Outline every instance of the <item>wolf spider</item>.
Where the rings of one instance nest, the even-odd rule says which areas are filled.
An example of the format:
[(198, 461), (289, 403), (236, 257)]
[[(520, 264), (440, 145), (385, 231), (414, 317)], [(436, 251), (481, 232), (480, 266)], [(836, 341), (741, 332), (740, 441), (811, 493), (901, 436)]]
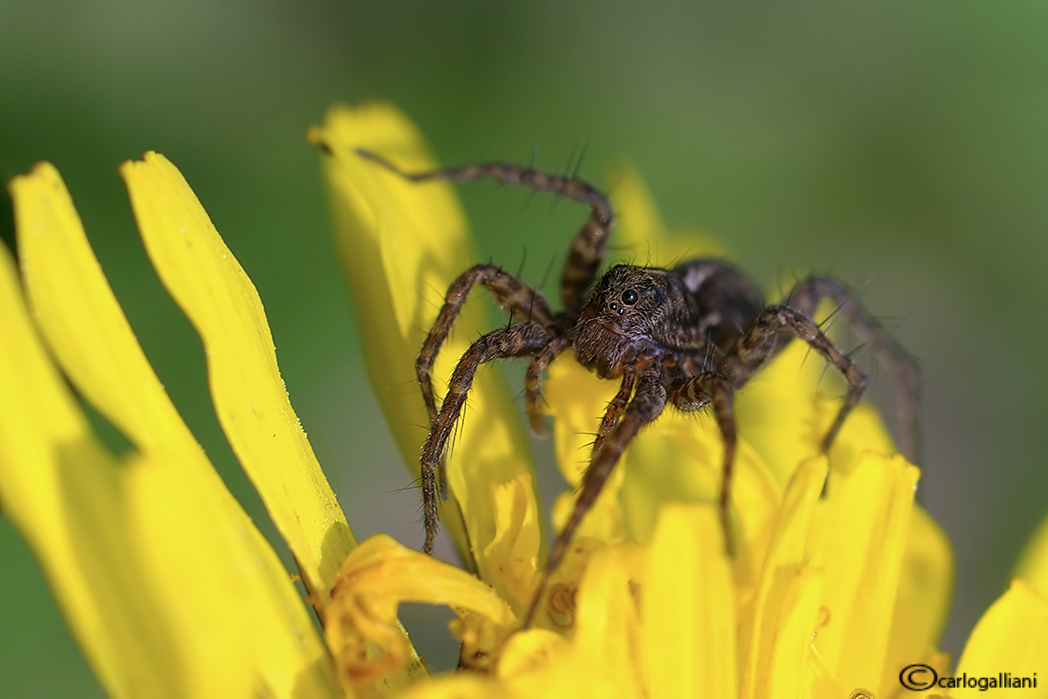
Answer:
[[(506, 358), (531, 357), (525, 376), (525, 406), (533, 429), (543, 431), (540, 409), (542, 373), (559, 354), (572, 347), (578, 362), (601, 378), (620, 381), (620, 388), (603, 415), (573, 510), (554, 543), (524, 623), (529, 625), (550, 577), (564, 558), (577, 527), (598, 496), (621, 455), (642, 427), (656, 419), (668, 403), (685, 412), (711, 407), (724, 441), (719, 511), (728, 549), (732, 548), (728, 515), (732, 470), (738, 440), (733, 406), (734, 394), (795, 337), (803, 340), (843, 375), (849, 386), (843, 402), (820, 447), (826, 453), (868, 383), (868, 375), (827, 337), (812, 317), (822, 299), (830, 299), (902, 388), (903, 449), (912, 460), (917, 450), (916, 408), (917, 374), (907, 355), (838, 282), (813, 276), (798, 283), (782, 303), (767, 306), (758, 287), (735, 267), (720, 259), (693, 259), (666, 270), (618, 263), (598, 278), (614, 216), (606, 195), (585, 181), (499, 161), (409, 174), (377, 154), (358, 148), (359, 155), (412, 182), (490, 180), (548, 193), (590, 206), (590, 215), (572, 241), (561, 283), (562, 312), (553, 312), (543, 294), (521, 279), (492, 264), (478, 264), (465, 271), (449, 286), (443, 306), (419, 353), (415, 367), (432, 428), (420, 456), (426, 553), (431, 553), (438, 524), (437, 493), (447, 497), (443, 457), (480, 364)], [(512, 317), (511, 324), (477, 338), (460, 359), (449, 381), (447, 394), (438, 410), (431, 380), (432, 364), (475, 284), (481, 284)]]

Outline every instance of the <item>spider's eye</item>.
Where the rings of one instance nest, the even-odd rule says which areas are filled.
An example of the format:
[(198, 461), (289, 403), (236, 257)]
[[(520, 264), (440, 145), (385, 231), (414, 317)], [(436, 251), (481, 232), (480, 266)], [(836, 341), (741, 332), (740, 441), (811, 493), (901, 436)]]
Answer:
[(636, 303), (638, 299), (638, 295), (636, 291), (632, 289), (628, 289), (622, 293), (621, 298), (622, 302), (627, 305), (632, 305)]

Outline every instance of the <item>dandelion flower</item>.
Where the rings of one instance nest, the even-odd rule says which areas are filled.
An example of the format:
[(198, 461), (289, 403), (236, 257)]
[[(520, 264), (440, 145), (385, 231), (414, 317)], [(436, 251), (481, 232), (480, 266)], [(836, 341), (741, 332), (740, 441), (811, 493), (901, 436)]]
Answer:
[[(913, 501), (919, 471), (897, 454), (875, 411), (865, 405), (854, 411), (828, 457), (819, 456), (819, 443), (839, 404), (816, 391), (819, 368), (803, 361), (803, 346), (784, 352), (740, 398), (739, 414), (748, 428), (739, 454), (733, 500), (741, 540), (735, 559), (726, 558), (715, 511), (721, 448), (715, 424), (689, 416), (665, 414), (632, 443), (594, 509), (586, 517), (567, 561), (555, 574), (533, 630), (507, 633), (504, 612), (477, 615), (463, 600), (444, 600), (460, 613), (461, 666), (484, 669), (485, 677), (452, 676), (415, 689), (417, 696), (573, 696), (846, 696), (855, 691), (887, 697), (903, 692), (898, 673), (908, 664), (925, 663), (947, 673), (950, 660), (936, 648), (952, 590), (953, 559), (943, 533)], [(357, 147), (380, 154), (408, 172), (437, 167), (415, 129), (392, 107), (375, 104), (356, 109), (334, 108), (310, 139), (322, 147), (336, 233), (361, 322), (373, 383), (407, 462), (415, 465), (427, 422), (421, 401), (393, 388), (412, 383), (414, 359), (442, 301), (440, 294), (473, 260), (463, 218), (447, 182), (413, 184), (357, 156)], [(451, 496), (444, 519), (468, 568), (483, 582), (476, 595), (497, 593), (519, 619), (541, 574), (541, 525), (518, 419), (495, 372), (480, 373), (470, 398), (475, 417), (466, 421), (447, 465)], [(551, 366), (545, 394), (555, 425), (555, 452), (569, 488), (553, 508), (554, 527), (563, 522), (585, 463), (586, 443), (616, 386), (593, 377), (565, 355)], [(655, 251), (655, 262), (717, 251), (694, 237), (667, 238), (648, 195), (632, 172), (622, 171), (613, 194), (620, 216), (617, 245)], [(435, 369), (437, 386), (485, 324), (479, 305), (469, 302)], [(431, 602), (437, 572), (408, 582), (402, 599)], [(346, 584), (346, 590), (375, 583), (365, 574)]]
[[(162, 697), (560, 697), (790, 697), (903, 696), (900, 670), (919, 663), (947, 678), (950, 660), (936, 649), (951, 590), (952, 558), (944, 535), (912, 500), (919, 471), (896, 454), (874, 411), (856, 410), (828, 456), (818, 456), (818, 443), (836, 404), (816, 391), (815, 362), (801, 363), (802, 350), (785, 352), (739, 399), (744, 423), (733, 500), (739, 553), (726, 557), (715, 507), (721, 445), (711, 421), (667, 414), (635, 440), (555, 576), (533, 627), (522, 632), (520, 622), (542, 569), (544, 528), (521, 424), (497, 372), (485, 372), (470, 397), (476, 419), (467, 421), (447, 465), (451, 493), (444, 519), (466, 566), (464, 571), (379, 535), (357, 545), (290, 406), (258, 296), (177, 170), (159, 154), (122, 167), (143, 239), (160, 277), (204, 340), (213, 400), (221, 425), (298, 565), (308, 596), (303, 600), (278, 558), (223, 485), (166, 396), (109, 289), (58, 174), (46, 163), (12, 182), (23, 284), (7, 251), (0, 251), (0, 396), (0, 504), (32, 548), (89, 662), (110, 695)], [(427, 421), (421, 399), (395, 388), (411, 383), (414, 356), (436, 311), (433, 296), (469, 263), (469, 241), (463, 217), (447, 185), (410, 185), (354, 156), (361, 145), (415, 170), (434, 166), (418, 134), (395, 109), (373, 104), (357, 110), (336, 108), (310, 138), (323, 147), (335, 225), (357, 306), (377, 392), (408, 464), (415, 464)], [(1048, 539), (1042, 531), (1026, 551), (1014, 584), (978, 624), (954, 674), (1043, 673), (1048, 652)], [(582, 444), (613, 389), (565, 358), (551, 366), (546, 395), (554, 422), (554, 448), (568, 486), (551, 514), (556, 527), (584, 465)], [(404, 600), (449, 605), (465, 671), (429, 679), (395, 615)], [(647, 245), (668, 259), (685, 245), (667, 237), (639, 180), (624, 171), (616, 194), (621, 242)], [(127, 437), (133, 448), (120, 457), (107, 451), (89, 428), (66, 381)], [(470, 336), (485, 327), (481, 308), (470, 303), (435, 369), (445, 377)], [(958, 687), (949, 696), (974, 696), (979, 688)]]

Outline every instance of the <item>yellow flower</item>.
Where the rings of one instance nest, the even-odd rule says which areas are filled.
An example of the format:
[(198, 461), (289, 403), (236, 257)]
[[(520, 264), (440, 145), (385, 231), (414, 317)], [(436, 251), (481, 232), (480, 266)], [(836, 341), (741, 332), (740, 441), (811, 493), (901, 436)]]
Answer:
[[(339, 629), (328, 626), (328, 637), (357, 648), (368, 640), (364, 625), (393, 619), (398, 600), (445, 602), (460, 614), (461, 664), (486, 670), (486, 676), (451, 676), (413, 688), (411, 696), (691, 696), (728, 697), (898, 695), (905, 691), (898, 674), (905, 666), (923, 662), (945, 674), (950, 661), (936, 649), (952, 586), (952, 557), (943, 534), (913, 500), (919, 470), (898, 456), (873, 409), (863, 406), (853, 413), (827, 459), (817, 447), (839, 404), (815, 392), (821, 367), (802, 361), (806, 349), (797, 345), (777, 359), (739, 398), (743, 435), (732, 498), (741, 545), (734, 560), (726, 558), (714, 505), (719, 478), (720, 437), (712, 420), (665, 414), (631, 444), (614, 478), (587, 517), (532, 629), (516, 633), (507, 613), (520, 618), (540, 573), (540, 526), (527, 453), (519, 438), (519, 421), (495, 372), (483, 373), (470, 396), (472, 409), (447, 463), (451, 494), (444, 517), (468, 568), (480, 578), (469, 583), (460, 572), (386, 540), (371, 542), (351, 554), (330, 610), (343, 620)], [(378, 153), (408, 172), (437, 167), (415, 129), (391, 107), (371, 104), (358, 110), (334, 108), (310, 138), (323, 149), (336, 231), (360, 318), (374, 385), (408, 463), (415, 465), (427, 422), (421, 401), (399, 389), (413, 382), (413, 361), (451, 280), (474, 261), (462, 216), (447, 183), (412, 184), (356, 155), (357, 147)], [(616, 390), (564, 357), (551, 366), (545, 395), (555, 422), (555, 451), (569, 487), (578, 485), (596, 419)], [(667, 239), (647, 195), (630, 171), (616, 176), (617, 247), (653, 253), (653, 265), (712, 251), (708, 244)], [(976, 667), (968, 653), (987, 658), (979, 643), (1017, 652), (1014, 637), (1047, 609), (1044, 594), (1020, 583), (997, 604), (1020, 606), (997, 614), (999, 628), (973, 636), (959, 668)], [(489, 328), (477, 303), (470, 302), (434, 369), (439, 387), (472, 339)], [(1037, 670), (1048, 644), (1043, 637), (1008, 666), (1012, 672)], [(570, 487), (553, 509), (554, 524), (562, 523), (572, 498)], [(382, 603), (363, 611), (360, 601), (371, 594)], [(356, 664), (342, 676), (367, 672)], [(1045, 557), (1043, 544), (1032, 559)]]
[[(934, 646), (946, 612), (953, 564), (943, 535), (912, 501), (918, 471), (895, 455), (874, 412), (864, 408), (851, 417), (829, 459), (813, 456), (835, 404), (815, 393), (815, 361), (798, 370), (802, 350), (785, 353), (746, 393), (738, 411), (745, 421), (733, 502), (739, 537), (738, 556), (726, 558), (713, 505), (721, 441), (709, 420), (666, 415), (636, 440), (554, 579), (534, 629), (517, 630), (543, 559), (541, 522), (520, 422), (496, 372), (486, 373), (471, 396), (472, 409), (448, 466), (452, 497), (444, 517), (471, 572), (457, 569), (379, 535), (357, 546), (288, 401), (258, 296), (177, 170), (159, 155), (122, 167), (143, 239), (161, 279), (200, 333), (207, 352), (212, 397), (224, 431), (296, 561), (309, 597), (303, 601), (274, 553), (223, 485), (167, 398), (101, 274), (59, 174), (46, 163), (12, 182), (24, 293), (7, 250), (0, 250), (0, 502), (32, 547), (87, 659), (110, 695), (140, 697), (322, 697), (402, 694), (415, 697), (566, 696), (841, 697), (860, 687), (881, 697), (900, 695), (899, 670), (918, 662), (945, 674), (949, 663)], [(446, 185), (411, 186), (353, 155), (363, 145), (413, 169), (433, 166), (414, 130), (390, 107), (374, 106), (355, 111), (336, 109), (312, 139), (324, 145), (336, 224), (359, 309), (372, 370), (390, 390), (379, 394), (409, 463), (415, 463), (426, 420), (420, 399), (401, 390), (435, 309), (434, 298), (470, 260), (464, 221)], [(1043, 673), (1048, 655), (1048, 536), (1042, 532), (1026, 552), (1016, 582), (982, 619), (956, 669), (971, 675)], [(547, 388), (558, 456), (569, 485), (577, 482), (586, 451), (579, 448), (612, 389), (564, 358), (552, 367)], [(456, 612), (463, 664), (481, 671), (428, 680), (395, 615), (404, 600), (449, 604)], [(620, 242), (650, 241), (657, 258), (676, 255), (636, 179), (625, 173), (619, 192)], [(91, 431), (66, 380), (133, 444), (126, 456), (109, 453)], [(486, 327), (478, 306), (471, 304), (436, 368), (445, 377), (470, 338)], [(307, 603), (324, 625), (319, 634)]]
[[(55, 169), (45, 163), (11, 182), (26, 300), (6, 248), (0, 252), (0, 321), (5, 330), (0, 362), (0, 503), (33, 548), (77, 639), (105, 689), (113, 695), (142, 697), (343, 696), (311, 616), (274, 552), (227, 490), (173, 407), (142, 352), (91, 251), (68, 193)], [(207, 352), (212, 394), (221, 425), (296, 559), (317, 612), (322, 615), (339, 568), (355, 542), (287, 398), (258, 296), (177, 170), (161, 156), (152, 153), (121, 168), (144, 242), (163, 282), (199, 331)], [(125, 457), (108, 452), (93, 433), (63, 377), (134, 445)]]

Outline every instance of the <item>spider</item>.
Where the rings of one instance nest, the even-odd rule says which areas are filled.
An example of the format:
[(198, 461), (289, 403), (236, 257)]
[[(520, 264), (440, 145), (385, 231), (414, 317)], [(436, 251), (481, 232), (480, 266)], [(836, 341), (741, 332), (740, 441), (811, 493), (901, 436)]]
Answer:
[[(766, 305), (758, 286), (733, 265), (721, 259), (699, 258), (666, 269), (617, 264), (598, 277), (613, 221), (612, 207), (602, 191), (582, 180), (498, 161), (424, 172), (407, 173), (379, 155), (359, 148), (357, 154), (412, 182), (490, 180), (552, 194), (590, 206), (590, 215), (572, 240), (560, 287), (563, 310), (554, 313), (542, 292), (494, 264), (477, 264), (462, 273), (449, 287), (442, 308), (419, 353), (415, 367), (431, 426), (420, 458), (426, 552), (431, 554), (438, 523), (438, 494), (448, 497), (443, 458), (479, 366), (499, 359), (531, 357), (525, 376), (525, 406), (532, 428), (541, 433), (542, 373), (558, 355), (572, 347), (578, 362), (604, 379), (619, 381), (620, 388), (602, 417), (572, 512), (556, 539), (523, 624), (529, 625), (548, 582), (566, 554), (574, 534), (632, 439), (670, 405), (685, 412), (711, 408), (724, 442), (719, 509), (727, 550), (732, 551), (728, 509), (737, 433), (733, 404), (735, 394), (793, 339), (800, 338), (842, 374), (849, 385), (843, 403), (820, 445), (825, 454), (867, 385), (868, 375), (827, 337), (812, 317), (822, 299), (830, 299), (901, 387), (904, 452), (913, 460), (917, 450), (916, 408), (917, 376), (909, 355), (865, 312), (848, 289), (830, 278), (812, 277), (799, 282), (781, 304)], [(510, 324), (479, 337), (459, 360), (438, 410), (430, 370), (473, 286), (481, 284), (511, 316)]]

